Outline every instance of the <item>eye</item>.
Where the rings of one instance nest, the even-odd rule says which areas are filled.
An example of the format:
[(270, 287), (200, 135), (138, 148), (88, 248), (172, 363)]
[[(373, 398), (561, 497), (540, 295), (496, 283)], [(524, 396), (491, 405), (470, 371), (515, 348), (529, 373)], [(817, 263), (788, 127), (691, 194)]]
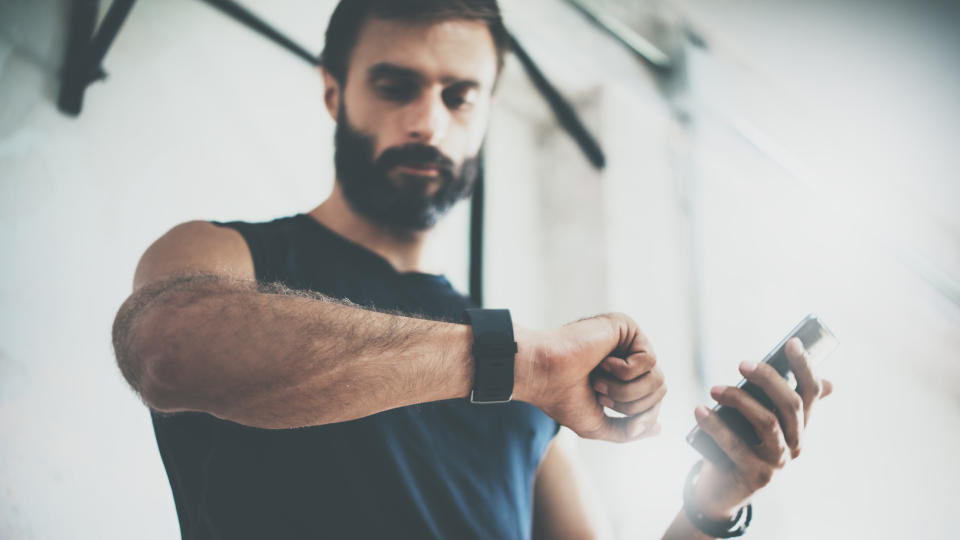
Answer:
[(383, 98), (390, 101), (401, 102), (405, 102), (413, 100), (416, 96), (419, 90), (418, 86), (412, 83), (401, 82), (377, 85), (376, 89), (377, 93)]
[(454, 86), (443, 91), (443, 99), (448, 108), (452, 110), (464, 110), (469, 108), (476, 103), (477, 96), (477, 89), (470, 87)]

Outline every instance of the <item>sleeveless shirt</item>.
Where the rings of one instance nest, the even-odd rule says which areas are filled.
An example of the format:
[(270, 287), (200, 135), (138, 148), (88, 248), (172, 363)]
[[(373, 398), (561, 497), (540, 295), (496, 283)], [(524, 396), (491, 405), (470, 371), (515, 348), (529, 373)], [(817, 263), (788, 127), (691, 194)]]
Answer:
[[(532, 494), (535, 471), (559, 425), (535, 407), (521, 402), (477, 406), (460, 399), (402, 407), (351, 421), (299, 429), (269, 430), (241, 425), (203, 413), (152, 414), (159, 451), (168, 474), (184, 539), (416, 538), (457, 539), (528, 539), (532, 529)], [(394, 310), (435, 319), (461, 321), (470, 299), (456, 292), (443, 276), (420, 273), (399, 273), (383, 258), (331, 231), (309, 216), (302, 214), (263, 223), (214, 223), (237, 230), (249, 246), (258, 282), (280, 282), (293, 289), (310, 290), (372, 308)]]

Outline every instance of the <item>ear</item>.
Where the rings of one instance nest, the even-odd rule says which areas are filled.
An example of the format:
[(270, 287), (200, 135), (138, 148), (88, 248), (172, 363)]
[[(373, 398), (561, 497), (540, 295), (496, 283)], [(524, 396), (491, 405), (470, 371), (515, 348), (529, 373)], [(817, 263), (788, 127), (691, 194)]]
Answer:
[(340, 85), (325, 67), (320, 68), (324, 81), (324, 99), (325, 105), (332, 119), (336, 122), (338, 115), (340, 100), (342, 96)]

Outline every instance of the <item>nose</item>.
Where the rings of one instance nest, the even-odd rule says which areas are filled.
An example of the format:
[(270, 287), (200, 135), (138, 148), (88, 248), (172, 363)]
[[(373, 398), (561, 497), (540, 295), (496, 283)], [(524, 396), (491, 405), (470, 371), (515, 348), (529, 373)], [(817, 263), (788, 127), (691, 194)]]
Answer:
[(451, 118), (450, 112), (443, 100), (440, 91), (434, 92), (423, 92), (417, 101), (410, 103), (404, 117), (404, 130), (409, 141), (430, 146), (435, 146), (446, 136)]

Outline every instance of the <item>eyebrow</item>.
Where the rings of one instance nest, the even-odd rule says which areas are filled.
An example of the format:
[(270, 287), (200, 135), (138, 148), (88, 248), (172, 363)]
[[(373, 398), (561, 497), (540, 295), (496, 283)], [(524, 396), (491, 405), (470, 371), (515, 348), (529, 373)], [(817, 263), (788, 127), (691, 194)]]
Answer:
[[(367, 71), (367, 77), (370, 82), (376, 82), (383, 79), (410, 79), (422, 82), (426, 79), (420, 72), (410, 68), (386, 62), (381, 62), (370, 67)], [(448, 76), (441, 78), (441, 82), (446, 85), (455, 85), (476, 88), (481, 88), (481, 84), (477, 80)]]

